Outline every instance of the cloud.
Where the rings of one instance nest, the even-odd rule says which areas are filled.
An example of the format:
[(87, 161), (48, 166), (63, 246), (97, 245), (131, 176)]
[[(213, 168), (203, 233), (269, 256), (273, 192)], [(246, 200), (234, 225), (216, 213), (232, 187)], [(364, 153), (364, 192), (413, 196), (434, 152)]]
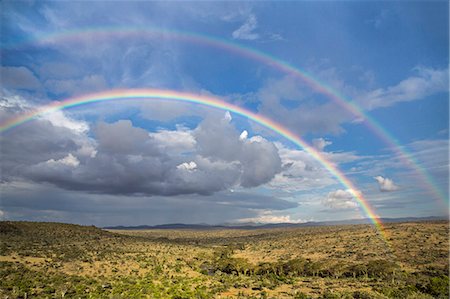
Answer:
[(211, 196), (187, 195), (164, 197), (159, 196), (147, 197), (137, 197), (122, 195), (95, 194), (64, 190), (48, 185), (25, 182), (15, 182), (7, 184), (2, 184), (2, 208), (5, 218), (10, 220), (47, 221), (59, 221), (102, 226), (123, 224), (128, 225), (174, 223), (178, 222), (187, 223), (206, 223), (219, 224), (235, 219), (256, 217), (260, 210), (284, 210), (296, 207), (296, 203), (270, 196), (239, 192), (220, 192)]
[(255, 40), (259, 38), (259, 34), (255, 33), (254, 31), (257, 27), (257, 20), (255, 15), (254, 14), (250, 14), (244, 24), (232, 33), (232, 37), (235, 39), (250, 40)]
[(178, 126), (174, 131), (164, 130), (153, 132), (134, 126), (130, 120), (121, 120), (111, 123), (100, 122), (92, 128), (81, 126), (85, 123), (68, 118), (61, 110), (57, 117), (39, 118), (32, 122), (26, 123), (2, 135), (2, 179), (6, 181), (28, 180), (40, 183), (49, 183), (64, 189), (106, 194), (138, 195), (155, 196), (159, 195), (170, 196), (185, 194), (199, 194), (206, 195), (236, 187), (246, 188), (257, 187), (270, 181), (281, 169), (281, 160), (274, 144), (259, 136), (242, 140), (232, 122), (229, 112), (217, 120), (217, 115), (211, 116), (193, 130)]
[(306, 222), (306, 220), (300, 219), (291, 219), (291, 215), (280, 215), (276, 214), (271, 211), (267, 210), (262, 211), (258, 212), (258, 216), (249, 218), (243, 218), (235, 220), (234, 221), (238, 223), (266, 223), (264, 224), (271, 223), (302, 223)]
[(183, 163), (178, 165), (177, 168), (178, 169), (189, 171), (193, 171), (196, 170), (197, 166), (197, 164), (193, 161), (189, 162), (190, 163), (185, 162)]
[(449, 84), (448, 69), (436, 69), (424, 67), (415, 67), (416, 75), (403, 80), (396, 85), (385, 88), (376, 89), (367, 93), (358, 100), (364, 108), (368, 110), (372, 110), (377, 108), (393, 106), (398, 103), (419, 100), (436, 93), (444, 92), (448, 92), (449, 88)]
[(332, 142), (330, 141), (328, 141), (322, 138), (317, 138), (319, 139), (313, 139), (312, 143), (314, 148), (319, 151), (323, 151), (323, 149), (327, 146), (332, 144)]
[(242, 132), (239, 137), (240, 140), (246, 140), (248, 137), (248, 132), (249, 131), (246, 130), (242, 131)]
[(270, 142), (259, 136), (255, 136), (243, 142), (242, 155), (242, 165), (245, 167), (241, 177), (241, 186), (246, 187), (255, 187), (268, 182), (281, 170), (281, 160), (279, 156), (277, 148)]
[(160, 152), (150, 135), (146, 130), (134, 126), (130, 120), (120, 120), (114, 123), (99, 123), (96, 128), (95, 132), (98, 142), (98, 148), (103, 153), (123, 155), (158, 155)]
[(208, 118), (199, 125), (194, 132), (194, 134), (199, 152), (203, 156), (215, 159), (220, 159), (227, 162), (233, 162), (238, 161), (242, 170), (240, 181), (240, 185), (244, 187), (254, 187), (270, 181), (281, 169), (281, 160), (279, 156), (277, 148), (270, 142), (263, 138), (258, 136), (243, 140), (238, 132), (230, 122), (230, 118), (226, 117), (219, 122), (214, 119)]
[(345, 210), (346, 209), (354, 209), (358, 207), (358, 204), (355, 202), (353, 192), (360, 192), (358, 191), (353, 191), (349, 189), (345, 190), (339, 189), (338, 190), (328, 193), (328, 196), (322, 202), (325, 206), (331, 209)]
[[(261, 88), (256, 93), (256, 97), (259, 101), (258, 112), (272, 119), (276, 119), (285, 126), (291, 128), (295, 128), (296, 133), (302, 135), (309, 133), (322, 134), (329, 133), (338, 134), (344, 131), (340, 124), (352, 119), (352, 113), (339, 106), (333, 102), (321, 102), (317, 101), (317, 93), (301, 80), (291, 76), (286, 76), (280, 79), (275, 79), (267, 80)], [(288, 101), (291, 105), (289, 106), (283, 104)]]
[(57, 167), (63, 165), (73, 167), (77, 167), (80, 163), (80, 161), (74, 156), (70, 153), (67, 156), (61, 159), (55, 161), (54, 159), (51, 159), (45, 162), (45, 163), (50, 165), (53, 167)]
[(391, 179), (380, 176), (373, 177), (378, 183), (380, 191), (385, 192), (390, 192), (398, 190), (399, 188)]
[(224, 120), (227, 122), (230, 122), (232, 119), (232, 117), (229, 111), (226, 111), (223, 119)]
[(148, 132), (149, 136), (154, 139), (158, 147), (161, 152), (165, 152), (172, 155), (180, 154), (194, 151), (196, 146), (196, 141), (192, 133), (189, 129), (182, 126), (177, 126), (175, 130), (171, 130), (161, 129), (156, 132)]
[(44, 114), (44, 115), (39, 116), (39, 118), (49, 121), (53, 126), (58, 127), (62, 127), (67, 128), (74, 131), (78, 133), (84, 133), (88, 131), (89, 130), (89, 126), (86, 122), (77, 120), (74, 120), (69, 117), (65, 116), (67, 115), (61, 111), (52, 111), (54, 112)]
[[(288, 148), (279, 143), (276, 143), (282, 162), (282, 171), (275, 175), (275, 177), (269, 182), (268, 187), (286, 192), (291, 192), (311, 190), (317, 190), (337, 184), (337, 182), (333, 176), (316, 160), (308, 153), (302, 150)], [(331, 157), (333, 154), (329, 153)]]
[[(86, 136), (86, 131), (78, 128), (84, 128), (87, 124), (72, 119), (66, 115), (60, 115), (56, 118), (48, 115), (23, 124), (11, 130), (2, 133), (0, 137), (0, 151), (2, 159), (0, 166), (2, 177), (2, 181), (9, 181), (17, 179), (23, 179), (26, 172), (34, 165), (51, 160), (57, 161), (66, 158), (69, 154), (81, 161), (95, 154), (96, 145), (94, 140)], [(3, 100), (5, 104), (0, 106), (1, 116), (6, 111), (9, 117), (13, 117), (20, 113), (28, 112), (32, 107), (22, 98), (4, 96)]]
[[(303, 135), (308, 133), (321, 134), (341, 134), (345, 132), (343, 124), (348, 123), (357, 123), (365, 120), (357, 117), (348, 109), (315, 90), (298, 78), (293, 76), (286, 76), (282, 78), (267, 80), (256, 93), (245, 95), (249, 102), (256, 98), (258, 103), (258, 112), (273, 119), (277, 119), (283, 125), (294, 129), (298, 134)], [(338, 72), (335, 68), (323, 69), (313, 69), (308, 71), (334, 89), (354, 99), (362, 109), (368, 111), (385, 107), (389, 107), (404, 102), (421, 100), (436, 93), (448, 92), (448, 69), (436, 69), (428, 67), (416, 67), (414, 75), (401, 81), (396, 85), (374, 89), (370, 86), (359, 87), (348, 84), (344, 79), (344, 75)], [(286, 107), (285, 102), (289, 102), (290, 106)], [(323, 101), (324, 97), (328, 101)]]
[(41, 84), (34, 74), (27, 68), (23, 66), (16, 67), (12, 66), (0, 66), (0, 71), (1, 85), (5, 88), (18, 89), (33, 90), (41, 88)]

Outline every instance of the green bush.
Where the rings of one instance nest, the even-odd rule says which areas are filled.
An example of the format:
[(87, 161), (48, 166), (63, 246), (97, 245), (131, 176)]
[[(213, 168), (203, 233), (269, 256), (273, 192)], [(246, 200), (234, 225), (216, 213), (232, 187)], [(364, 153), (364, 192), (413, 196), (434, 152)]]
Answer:
[(447, 276), (443, 276), (439, 277), (431, 277), (428, 284), (425, 288), (424, 291), (429, 294), (437, 298), (449, 298), (449, 277)]
[(367, 272), (370, 277), (377, 278), (387, 278), (392, 276), (399, 267), (396, 263), (385, 260), (371, 260), (367, 265)]

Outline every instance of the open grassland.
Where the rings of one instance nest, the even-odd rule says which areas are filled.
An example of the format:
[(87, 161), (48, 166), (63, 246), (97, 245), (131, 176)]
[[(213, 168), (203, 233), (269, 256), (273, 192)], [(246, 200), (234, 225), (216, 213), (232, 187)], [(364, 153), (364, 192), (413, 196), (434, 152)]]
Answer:
[(371, 225), (358, 225), (250, 230), (171, 230), (107, 231), (92, 227), (53, 223), (13, 222), (0, 222), (0, 298), (357, 298), (448, 298), (449, 251), (448, 234), (448, 221), (387, 224), (385, 241)]

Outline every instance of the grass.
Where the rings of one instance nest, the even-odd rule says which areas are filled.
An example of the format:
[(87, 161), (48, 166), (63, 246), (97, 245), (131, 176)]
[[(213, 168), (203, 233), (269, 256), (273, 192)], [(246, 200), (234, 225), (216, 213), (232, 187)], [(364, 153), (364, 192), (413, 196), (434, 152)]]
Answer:
[(320, 227), (263, 229), (257, 230), (172, 230), (108, 231), (93, 227), (56, 223), (15, 222), (0, 222), (0, 298), (448, 298), (449, 253), (448, 234), (448, 221), (385, 224), (388, 244), (379, 237), (372, 225), (351, 225)]

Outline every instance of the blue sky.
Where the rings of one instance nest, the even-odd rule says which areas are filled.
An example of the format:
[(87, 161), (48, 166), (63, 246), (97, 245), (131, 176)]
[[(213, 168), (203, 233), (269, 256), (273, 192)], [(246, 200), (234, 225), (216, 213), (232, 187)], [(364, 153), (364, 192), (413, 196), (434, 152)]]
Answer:
[[(0, 122), (25, 113), (44, 104), (90, 93), (118, 88), (157, 88), (214, 96), (274, 120), (310, 143), (347, 176), (380, 217), (448, 216), (448, 70), (448, 3), (444, 1), (422, 2), (136, 2), (79, 2), (7, 1), (1, 3), (2, 36)], [(187, 103), (117, 101), (83, 106), (47, 115), (3, 133), (1, 137), (2, 187), (0, 215), (3, 219), (57, 221), (102, 225), (128, 225), (165, 223), (292, 222), (350, 219), (366, 217), (347, 189), (308, 153), (279, 136), (240, 116)], [(119, 28), (137, 29), (158, 28), (212, 37), (262, 52), (310, 74), (317, 81), (337, 91), (375, 120), (393, 137), (399, 148), (386, 143), (363, 122), (299, 78), (274, 66), (231, 51), (165, 35), (117, 34)], [(85, 31), (96, 28), (117, 32), (104, 35), (79, 34), (76, 38), (57, 38), (44, 40), (39, 37), (72, 31)], [(399, 149), (410, 153), (409, 162), (398, 155)], [(429, 188), (439, 189), (443, 196), (437, 197)], [(433, 182), (432, 188), (425, 176)]]

